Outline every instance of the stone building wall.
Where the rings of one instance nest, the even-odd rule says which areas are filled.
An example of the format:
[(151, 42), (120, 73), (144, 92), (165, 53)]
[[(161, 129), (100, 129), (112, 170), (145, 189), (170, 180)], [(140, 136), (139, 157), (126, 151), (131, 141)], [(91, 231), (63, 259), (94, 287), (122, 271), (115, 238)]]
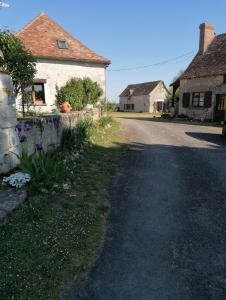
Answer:
[(120, 97), (120, 109), (121, 111), (125, 111), (124, 105), (127, 104), (134, 104), (134, 112), (148, 112), (153, 113), (151, 112), (156, 112), (156, 102), (161, 102), (166, 103), (167, 99), (167, 95), (168, 93), (163, 84), (164, 83), (161, 83), (148, 95), (133, 96), (129, 99), (128, 97)]
[(134, 112), (149, 112), (150, 102), (150, 96), (148, 95), (145, 95), (141, 96), (132, 96), (129, 100), (128, 97), (120, 97), (120, 110), (122, 111), (126, 111), (125, 107), (123, 106), (126, 104), (134, 104)]
[[(179, 110), (179, 114), (183, 114), (189, 117), (196, 119), (214, 119), (214, 110), (216, 103), (216, 94), (222, 94), (226, 93), (226, 86), (223, 82), (223, 76), (219, 75), (219, 76), (206, 77), (190, 79), (182, 79), (180, 82), (180, 91)], [(195, 92), (207, 92), (209, 91), (213, 92), (212, 93), (212, 104), (210, 108), (198, 107), (192, 107), (192, 93)], [(187, 92), (191, 93), (190, 98), (190, 105), (188, 108), (184, 108), (182, 104), (182, 99), (183, 93), (189, 93)]]

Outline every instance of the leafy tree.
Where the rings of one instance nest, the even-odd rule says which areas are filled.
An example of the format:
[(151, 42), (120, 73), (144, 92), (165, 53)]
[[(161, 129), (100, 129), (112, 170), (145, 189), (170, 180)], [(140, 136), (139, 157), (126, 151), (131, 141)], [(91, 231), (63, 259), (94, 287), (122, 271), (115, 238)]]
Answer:
[(0, 59), (0, 67), (4, 70), (11, 76), (13, 83), (15, 96), (21, 95), (22, 100), (23, 114), (24, 112), (24, 107), (28, 99), (27, 95), (25, 91), (28, 86), (32, 84), (34, 77), (36, 72), (35, 59), (31, 53), (26, 50), (21, 40), (8, 30), (0, 30), (0, 48), (4, 55), (4, 59)]
[(58, 105), (62, 104), (65, 101), (69, 102), (69, 103), (75, 111), (76, 110), (80, 110), (88, 104), (96, 104), (103, 94), (103, 91), (101, 87), (95, 82), (90, 79), (90, 78), (87, 77), (83, 79), (79, 78), (72, 78), (66, 82), (66, 84), (60, 88), (56, 86), (56, 101)]

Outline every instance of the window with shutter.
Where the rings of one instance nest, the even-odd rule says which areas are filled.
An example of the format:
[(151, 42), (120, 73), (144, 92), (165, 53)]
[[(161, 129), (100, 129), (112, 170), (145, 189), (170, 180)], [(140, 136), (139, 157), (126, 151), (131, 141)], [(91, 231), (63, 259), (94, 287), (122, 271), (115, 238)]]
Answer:
[(204, 107), (206, 108), (210, 108), (212, 105), (212, 92), (205, 92), (204, 103)]
[(183, 93), (183, 100), (182, 98), (183, 106), (184, 108), (188, 108), (190, 105), (190, 93)]

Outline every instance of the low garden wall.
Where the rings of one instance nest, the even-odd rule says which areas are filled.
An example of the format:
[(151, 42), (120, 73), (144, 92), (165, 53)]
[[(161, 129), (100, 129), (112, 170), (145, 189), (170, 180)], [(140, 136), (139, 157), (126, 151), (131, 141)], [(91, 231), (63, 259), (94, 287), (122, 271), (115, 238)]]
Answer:
[(93, 120), (97, 120), (100, 116), (100, 110), (97, 108), (88, 109), (80, 111), (73, 112), (66, 114), (52, 115), (40, 117), (33, 117), (18, 119), (16, 117), (15, 99), (13, 89), (13, 84), (10, 76), (0, 69), (0, 175), (8, 172), (17, 166), (19, 162), (18, 157), (20, 154), (22, 149), (25, 148), (30, 155), (37, 149), (42, 147), (45, 152), (58, 146), (59, 146), (63, 129), (63, 128), (76, 126), (76, 123), (79, 118), (91, 117)]
[(99, 109), (93, 109), (91, 110), (85, 110), (67, 113), (63, 113), (59, 115), (53, 115), (38, 117), (31, 117), (27, 118), (19, 119), (16, 126), (21, 146), (26, 149), (29, 154), (33, 154), (36, 148), (42, 147), (44, 151), (48, 151), (55, 148), (59, 146), (61, 139), (62, 132), (63, 128), (72, 128), (76, 126), (78, 119), (84, 119), (85, 117), (89, 117), (95, 120), (99, 118)]
[[(19, 152), (17, 150), (17, 154), (20, 153), (22, 149), (26, 149), (26, 151), (30, 154), (34, 153), (36, 149), (42, 148), (45, 152), (53, 149), (59, 146), (61, 139), (62, 132), (64, 128), (71, 128), (75, 127), (78, 120), (88, 117), (92, 118), (93, 120), (97, 120), (100, 115), (99, 109), (95, 108), (94, 109), (78, 111), (56, 115), (51, 115), (39, 117), (29, 117), (18, 119), (17, 121), (10, 130), (13, 131), (14, 136), (18, 137), (19, 145)], [(16, 160), (12, 163), (11, 161), (7, 166), (7, 163), (4, 163), (4, 168), (0, 160), (0, 174), (5, 173), (9, 171), (17, 165), (18, 161)], [(11, 153), (10, 149), (7, 151), (12, 155), (17, 156)], [(0, 137), (0, 143), (2, 143), (1, 136)], [(7, 149), (4, 150), (6, 156)]]

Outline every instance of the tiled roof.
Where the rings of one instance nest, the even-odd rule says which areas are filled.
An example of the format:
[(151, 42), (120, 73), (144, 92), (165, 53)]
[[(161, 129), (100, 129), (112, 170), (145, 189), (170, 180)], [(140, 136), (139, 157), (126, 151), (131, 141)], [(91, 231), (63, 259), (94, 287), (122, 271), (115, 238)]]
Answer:
[(209, 46), (204, 54), (202, 54), (198, 53), (185, 71), (180, 78), (181, 79), (186, 79), (199, 77), (210, 76), (221, 75), (226, 74), (226, 34), (220, 34), (222, 35), (217, 35)]
[[(132, 92), (132, 96), (136, 96), (149, 95), (154, 89), (158, 84), (162, 82), (164, 85), (163, 81), (159, 80), (157, 81), (149, 82), (137, 84), (132, 84), (127, 86), (127, 87), (120, 95), (120, 97), (127, 97), (131, 95), (131, 91)], [(165, 85), (164, 86), (166, 89)]]
[[(17, 33), (17, 36), (22, 40), (26, 47), (35, 57), (44, 58), (50, 58), (62, 60), (83, 61), (100, 63), (106, 65), (111, 64), (109, 60), (97, 54), (88, 48), (79, 41), (73, 37), (68, 33), (61, 27), (47, 16), (43, 11), (42, 13), (33, 20)], [(68, 49), (59, 49), (57, 40), (65, 40), (68, 44)]]

